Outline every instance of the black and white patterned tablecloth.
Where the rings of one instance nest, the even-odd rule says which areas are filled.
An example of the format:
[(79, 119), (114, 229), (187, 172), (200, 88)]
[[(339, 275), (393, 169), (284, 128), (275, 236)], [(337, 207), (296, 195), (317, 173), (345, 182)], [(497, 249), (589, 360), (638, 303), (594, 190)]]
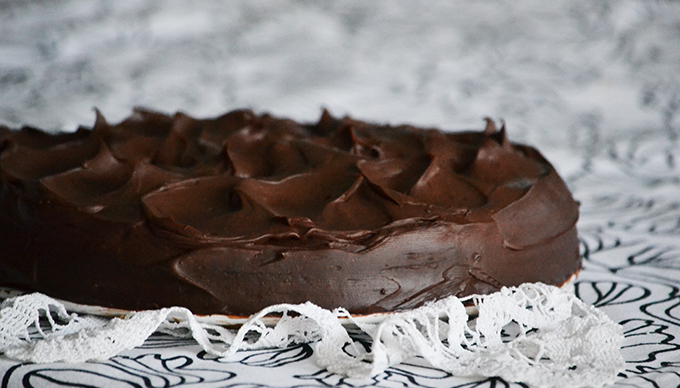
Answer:
[[(95, 105), (114, 123), (139, 105), (167, 112), (181, 110), (196, 116), (212, 116), (243, 106), (311, 122), (324, 106), (337, 115), (349, 114), (370, 121), (432, 125), (442, 128), (481, 128), (484, 115), (506, 120), (510, 139), (534, 144), (554, 163), (582, 205), (579, 229), (584, 268), (574, 287), (579, 297), (603, 310), (625, 330), (622, 352), (627, 364), (615, 386), (626, 387), (680, 387), (680, 1), (590, 1), (586, 0), (442, 2), (341, 1), (332, 3), (239, 1), (224, 3), (133, 1), (0, 1), (0, 124), (16, 127), (27, 124), (45, 128), (71, 130), (92, 123)], [(420, 358), (395, 366), (369, 380), (351, 380), (327, 372), (316, 366), (313, 343), (279, 350), (244, 351), (229, 360), (208, 356), (193, 342), (156, 334), (141, 347), (102, 362), (39, 365), (19, 363), (0, 357), (0, 387), (78, 387), (287, 387), (328, 386), (519, 387), (524, 385), (495, 379), (461, 379), (427, 365)]]

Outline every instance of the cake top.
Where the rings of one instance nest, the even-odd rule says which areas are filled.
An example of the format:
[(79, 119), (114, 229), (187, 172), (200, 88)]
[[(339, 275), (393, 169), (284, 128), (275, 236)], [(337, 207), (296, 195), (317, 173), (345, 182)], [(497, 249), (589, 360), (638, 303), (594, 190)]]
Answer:
[[(148, 223), (150, 227), (185, 244), (258, 244), (287, 245), (294, 240), (307, 239), (310, 245), (349, 241), (356, 245), (375, 238), (377, 234), (439, 220), (461, 224), (495, 221), (501, 230), (504, 218), (517, 218), (502, 211), (527, 194), (534, 185), (553, 170), (534, 148), (510, 143), (503, 127), (499, 131), (489, 119), (485, 131), (452, 133), (404, 126), (377, 125), (346, 118), (338, 120), (325, 111), (316, 124), (302, 124), (246, 110), (233, 111), (215, 119), (199, 120), (180, 113), (173, 116), (137, 109), (131, 117), (116, 125), (109, 124), (98, 112), (94, 128), (81, 128), (72, 133), (48, 134), (28, 127), (16, 132), (0, 128), (0, 168), (6, 180), (30, 185), (53, 200), (102, 220), (118, 223)], [(521, 236), (515, 243), (520, 245), (550, 237), (572, 226), (579, 211), (575, 208), (552, 230), (538, 230), (539, 236)]]

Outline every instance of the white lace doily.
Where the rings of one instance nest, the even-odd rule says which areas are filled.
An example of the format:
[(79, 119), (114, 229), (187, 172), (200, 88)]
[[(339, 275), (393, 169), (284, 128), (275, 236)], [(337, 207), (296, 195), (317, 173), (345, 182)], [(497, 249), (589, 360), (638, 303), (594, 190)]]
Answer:
[[(193, 337), (206, 352), (221, 357), (229, 357), (239, 350), (273, 347), (285, 347), (293, 343), (316, 342), (317, 363), (329, 371), (355, 378), (367, 378), (380, 373), (389, 367), (416, 356), (422, 357), (434, 366), (459, 376), (498, 376), (508, 381), (520, 381), (534, 387), (602, 386), (613, 382), (625, 365), (619, 350), (623, 338), (621, 328), (599, 310), (582, 302), (569, 292), (542, 284), (526, 284), (516, 288), (505, 288), (494, 294), (461, 299), (450, 297), (413, 310), (386, 315), (382, 322), (373, 324), (354, 320), (345, 309), (326, 310), (310, 303), (295, 305), (286, 304), (271, 306), (252, 316), (237, 330), (200, 322), (187, 308), (175, 307), (131, 313), (122, 318), (107, 318), (69, 313), (60, 302), (41, 294), (30, 294), (7, 299), (0, 306), (0, 352), (13, 359), (38, 363), (59, 362), (78, 362), (107, 359), (125, 350), (139, 346), (154, 332)], [(349, 322), (371, 337), (372, 343), (370, 351), (351, 337), (342, 322)], [(469, 317), (463, 304), (467, 301), (476, 304), (478, 315)], [(275, 325), (267, 325), (264, 318), (273, 314), (282, 314)]]

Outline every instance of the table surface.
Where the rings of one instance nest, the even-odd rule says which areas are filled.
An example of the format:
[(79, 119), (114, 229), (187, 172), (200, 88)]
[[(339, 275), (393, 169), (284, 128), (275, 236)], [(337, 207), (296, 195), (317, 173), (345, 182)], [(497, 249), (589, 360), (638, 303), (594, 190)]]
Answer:
[[(305, 121), (317, 120), (323, 106), (338, 116), (347, 114), (373, 122), (410, 123), (447, 129), (482, 128), (485, 115), (505, 120), (511, 139), (537, 146), (557, 168), (582, 206), (578, 228), (585, 265), (574, 287), (579, 298), (602, 309), (625, 329), (622, 351), (627, 366), (615, 386), (659, 387), (680, 386), (680, 1), (521, 1), (449, 2), (415, 3), (359, 0), (317, 4), (298, 1), (270, 3), (241, 1), (224, 4), (139, 1), (0, 2), (0, 123), (14, 128), (27, 124), (49, 129), (70, 130), (93, 123), (95, 106), (114, 123), (126, 117), (136, 105), (171, 113), (180, 110), (199, 117), (213, 116), (243, 106)], [(229, 359), (212, 358), (190, 341), (155, 335), (142, 346), (103, 362), (40, 365), (20, 364), (0, 357), (0, 386), (121, 386), (280, 387), (341, 385), (348, 386), (503, 387), (524, 386), (495, 379), (459, 379), (416, 359), (390, 368), (370, 380), (351, 380), (327, 372), (316, 366), (313, 343), (279, 350), (244, 351)]]

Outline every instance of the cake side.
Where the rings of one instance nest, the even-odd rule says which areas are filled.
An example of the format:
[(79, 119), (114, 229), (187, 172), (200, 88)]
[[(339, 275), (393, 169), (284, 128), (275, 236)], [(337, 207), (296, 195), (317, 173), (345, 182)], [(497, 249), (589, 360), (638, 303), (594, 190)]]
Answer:
[(179, 113), (173, 117), (140, 109), (117, 126), (108, 124), (99, 113), (93, 129), (83, 128), (68, 134), (47, 134), (36, 129), (0, 130), (0, 229), (10, 231), (1, 234), (0, 284), (38, 291), (75, 302), (130, 309), (147, 309), (181, 304), (199, 314), (222, 313), (246, 316), (273, 303), (313, 302), (327, 309), (342, 306), (357, 314), (411, 308), (440, 297), (490, 292), (532, 280), (561, 285), (581, 268), (576, 231), (578, 207), (554, 169), (534, 148), (510, 143), (503, 128), (498, 131), (490, 121), (483, 132), (445, 133), (434, 129), (382, 126), (349, 119), (335, 119), (325, 112), (317, 124), (303, 124), (246, 111), (234, 111), (214, 119), (198, 120)]

